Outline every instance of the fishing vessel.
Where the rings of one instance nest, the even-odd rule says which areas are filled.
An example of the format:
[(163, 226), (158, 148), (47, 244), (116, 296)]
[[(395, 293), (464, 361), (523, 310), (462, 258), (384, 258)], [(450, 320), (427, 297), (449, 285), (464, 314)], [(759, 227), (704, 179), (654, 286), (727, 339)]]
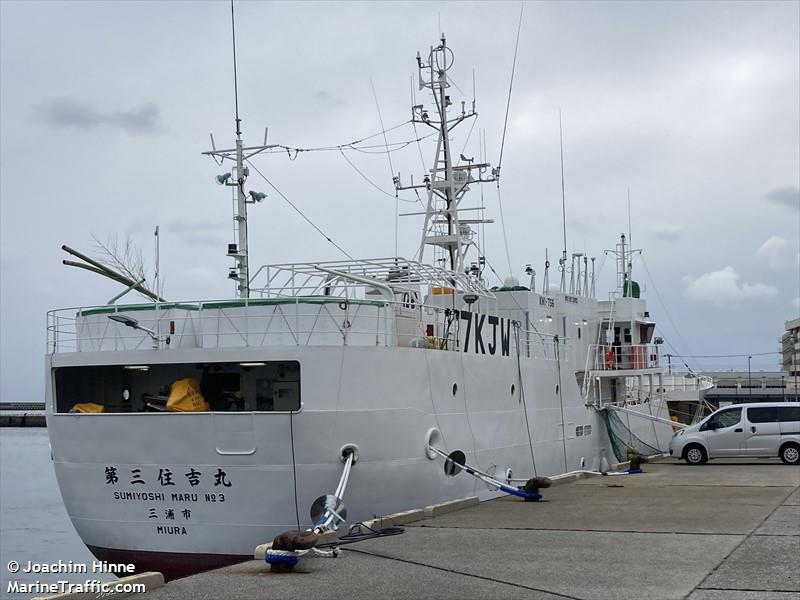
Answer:
[[(563, 250), (556, 268), (561, 281), (551, 286), (549, 260), (539, 289), (530, 266), (524, 284), (511, 276), (493, 288), (488, 282), (491, 267), (478, 242), (477, 229), (489, 223), (485, 207), (470, 196), (471, 189), (500, 180), (500, 167), (454, 155), (451, 136), (455, 127), (476, 117), (475, 102), (454, 107), (448, 78), (454, 57), (443, 36), (425, 57), (417, 55), (420, 88), (432, 102), (413, 105), (411, 124), (431, 128), (437, 140), (432, 166), (417, 183), (394, 178), (395, 188), (421, 194), (422, 234), (415, 258), (389, 257), (250, 266), (246, 209), (264, 196), (248, 189), (253, 156), (274, 146), (245, 146), (237, 110), (235, 147), (206, 152), (232, 169), (216, 177), (235, 194), (236, 239), (227, 247), (237, 296), (226, 300), (168, 301), (153, 292), (146, 303), (124, 304), (116, 297), (107, 305), (54, 310), (48, 314), (47, 420), (55, 472), (67, 511), (79, 535), (94, 555), (110, 563), (134, 563), (138, 571), (156, 570), (175, 577), (252, 558), (254, 548), (284, 530), (309, 526), (308, 505), (338, 487), (344, 463), (348, 471), (347, 503), (350, 522), (474, 495), (485, 501), (503, 492), (476, 478), (447, 476), (441, 455), (460, 449), (469, 463), (501, 481), (607, 467), (633, 447), (644, 455), (665, 451), (674, 430), (669, 408), (671, 389), (697, 398), (707, 382), (664, 375), (653, 321), (632, 274), (634, 252), (624, 235), (610, 254), (617, 264), (617, 286), (605, 301), (595, 298), (595, 258)], [(93, 270), (109, 276), (107, 268), (83, 256)], [(123, 280), (128, 289), (142, 289), (142, 282)]]

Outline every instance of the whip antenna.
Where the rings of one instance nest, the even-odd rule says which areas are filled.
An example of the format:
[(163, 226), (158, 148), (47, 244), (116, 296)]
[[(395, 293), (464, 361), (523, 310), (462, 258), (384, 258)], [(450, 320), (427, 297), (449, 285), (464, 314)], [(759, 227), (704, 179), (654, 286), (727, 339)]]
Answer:
[(237, 70), (236, 51), (235, 28), (234, 0), (231, 0), (231, 14), (232, 36), (233, 58), (234, 89), (235, 101), (235, 109), (236, 131), (237, 136), (241, 136), (238, 100), (238, 87)]
[(562, 291), (564, 291), (566, 263), (567, 257), (567, 232), (565, 206), (565, 187), (564, 166), (563, 143), (563, 135), (561, 109), (559, 107), (559, 124), (560, 146), (561, 181), (562, 201), (562, 217), (563, 239), (563, 250), (561, 262), (562, 273), (561, 284)]

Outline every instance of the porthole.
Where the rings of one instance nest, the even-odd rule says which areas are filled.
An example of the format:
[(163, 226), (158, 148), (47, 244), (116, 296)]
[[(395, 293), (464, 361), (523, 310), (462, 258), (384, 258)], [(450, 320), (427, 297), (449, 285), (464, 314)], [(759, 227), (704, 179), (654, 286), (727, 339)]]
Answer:
[(511, 389), (510, 387), (511, 393), (512, 398), (515, 394), (516, 388), (515, 389), (515, 384), (511, 384)]
[(559, 385), (557, 384), (556, 383), (555, 390), (556, 395), (560, 394), (559, 393)]
[(456, 396), (458, 390), (458, 386), (457, 383), (453, 383), (452, 390), (452, 395), (455, 396)]

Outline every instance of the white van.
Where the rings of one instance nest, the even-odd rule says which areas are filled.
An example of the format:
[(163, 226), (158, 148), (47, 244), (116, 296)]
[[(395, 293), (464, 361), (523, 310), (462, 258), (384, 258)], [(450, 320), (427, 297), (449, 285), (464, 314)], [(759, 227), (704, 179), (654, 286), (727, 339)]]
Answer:
[(763, 402), (732, 405), (718, 410), (699, 423), (677, 431), (670, 442), (669, 451), (670, 455), (681, 458), (691, 465), (703, 464), (709, 459), (725, 457), (780, 457), (785, 464), (800, 465), (800, 403)]

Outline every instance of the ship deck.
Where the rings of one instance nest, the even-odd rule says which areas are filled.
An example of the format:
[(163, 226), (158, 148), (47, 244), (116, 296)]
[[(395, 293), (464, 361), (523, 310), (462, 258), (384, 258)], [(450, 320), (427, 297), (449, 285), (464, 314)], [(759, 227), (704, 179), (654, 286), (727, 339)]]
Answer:
[(800, 591), (796, 552), (800, 539), (800, 467), (785, 466), (774, 460), (715, 460), (699, 468), (671, 460), (644, 466), (646, 473), (631, 476), (586, 478), (544, 490), (544, 502), (526, 503), (509, 496), (406, 525), (405, 534), (346, 546), (338, 559), (315, 558), (300, 562), (298, 573), (274, 575), (263, 561), (252, 561), (178, 580), (138, 596), (151, 600), (202, 600), (206, 598), (356, 599), (389, 598), (495, 598), (551, 600), (569, 598), (643, 598), (705, 600), (743, 600), (747, 598), (794, 599)]

